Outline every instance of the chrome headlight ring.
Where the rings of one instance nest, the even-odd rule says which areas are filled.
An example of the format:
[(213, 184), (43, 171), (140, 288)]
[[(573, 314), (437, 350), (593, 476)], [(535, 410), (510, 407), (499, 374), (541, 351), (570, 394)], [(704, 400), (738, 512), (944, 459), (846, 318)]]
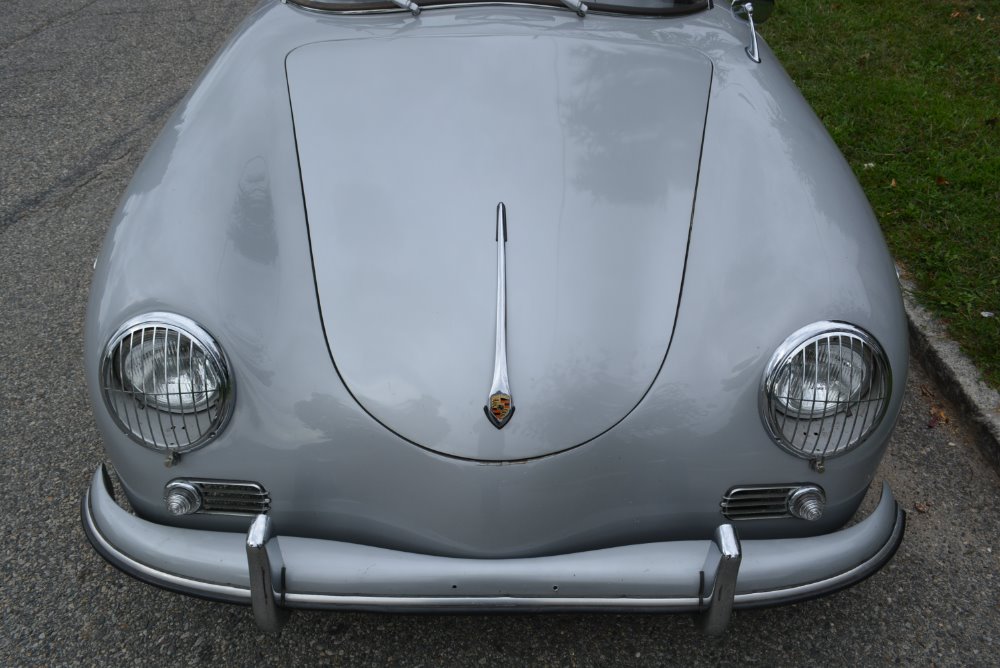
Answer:
[(119, 428), (135, 442), (159, 452), (184, 453), (203, 446), (212, 440), (226, 427), (234, 408), (235, 389), (229, 364), (221, 348), (212, 336), (192, 320), (172, 313), (152, 312), (128, 320), (113, 335), (105, 348), (100, 365), (100, 384), (105, 403)]
[(774, 441), (785, 450), (799, 457), (819, 461), (844, 454), (861, 445), (879, 425), (887, 410), (892, 391), (892, 376), (888, 358), (878, 341), (866, 331), (849, 323), (833, 321), (819, 321), (796, 331), (778, 347), (764, 371), (760, 393), (760, 411), (765, 428)]

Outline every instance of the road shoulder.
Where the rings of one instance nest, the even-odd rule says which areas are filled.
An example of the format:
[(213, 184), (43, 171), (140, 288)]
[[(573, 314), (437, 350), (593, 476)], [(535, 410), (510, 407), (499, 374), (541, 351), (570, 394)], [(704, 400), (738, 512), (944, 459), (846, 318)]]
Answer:
[(978, 370), (962, 351), (957, 343), (948, 336), (945, 325), (917, 303), (915, 296), (916, 286), (908, 279), (901, 279), (903, 298), (909, 326), (911, 353), (922, 365), (948, 400), (957, 406), (972, 429), (976, 441), (993, 464), (1000, 467), (1000, 394), (984, 382)]

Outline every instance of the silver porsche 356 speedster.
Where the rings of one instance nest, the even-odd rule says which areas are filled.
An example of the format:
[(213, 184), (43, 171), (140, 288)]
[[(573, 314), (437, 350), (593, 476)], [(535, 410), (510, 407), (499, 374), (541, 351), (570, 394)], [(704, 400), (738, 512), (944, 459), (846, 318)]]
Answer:
[(869, 206), (847, 163), (753, 26), (771, 12), (771, 1), (648, 0), (267, 0), (244, 22), (173, 115), (128, 188), (97, 262), (86, 328), (86, 375), (110, 466), (99, 466), (82, 503), (85, 531), (98, 553), (131, 576), (178, 592), (251, 606), (261, 628), (275, 631), (292, 608), (449, 611), (544, 610), (688, 611), (698, 613), (707, 632), (720, 633), (734, 609), (788, 603), (832, 592), (866, 578), (889, 560), (902, 539), (905, 517), (885, 485), (874, 511), (845, 528), (869, 488), (899, 412), (908, 359), (904, 319), (894, 266)]

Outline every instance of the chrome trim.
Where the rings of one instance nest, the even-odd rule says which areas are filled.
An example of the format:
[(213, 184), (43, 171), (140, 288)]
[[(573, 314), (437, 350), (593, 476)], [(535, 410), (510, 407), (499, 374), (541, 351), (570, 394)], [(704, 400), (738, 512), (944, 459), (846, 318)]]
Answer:
[[(163, 498), (169, 512), (173, 515), (180, 515), (197, 513), (201, 510), (203, 503), (203, 499), (201, 494), (197, 488), (188, 482), (179, 480), (170, 482), (165, 486)], [(170, 498), (174, 493), (178, 493), (183, 497), (187, 498), (192, 507), (190, 511), (178, 513), (171, 507)]]
[[(477, 1), (473, 0), (466, 2), (453, 2), (445, 4), (433, 4), (421, 6), (420, 11), (478, 8), (483, 7), (516, 7), (562, 11), (566, 9), (576, 10), (562, 0), (558, 0), (563, 6), (558, 6), (521, 0), (487, 0)], [(400, 6), (396, 7), (355, 9), (323, 8), (300, 4), (292, 0), (282, 0), (283, 4), (291, 5), (296, 10), (310, 13), (352, 16), (374, 14), (389, 14), (410, 11)], [(703, 7), (670, 13), (645, 13), (629, 11), (615, 11), (611, 9), (593, 9), (588, 6), (586, 13), (614, 17), (635, 17), (659, 19), (670, 19), (695, 14), (711, 8), (710, 4)], [(397, 4), (392, 0), (388, 0), (391, 4)]]
[(721, 524), (715, 531), (713, 538), (714, 547), (720, 554), (713, 582), (713, 589), (709, 596), (708, 609), (702, 614), (700, 624), (703, 632), (708, 636), (717, 637), (723, 634), (728, 624), (734, 604), (735, 594), (742, 554), (739, 538), (731, 524)]
[[(505, 204), (501, 202), (497, 204), (496, 223), (497, 265), (496, 337), (495, 342), (495, 362), (493, 379), (487, 403), (484, 409), (489, 420), (498, 429), (502, 429), (512, 417), (515, 409), (510, 391), (508, 378), (506, 333), (507, 327), (506, 292), (506, 261), (505, 248), (507, 240), (507, 221)], [(509, 410), (500, 418), (495, 417), (491, 409), (495, 401), (505, 399), (509, 404)]]
[(196, 512), (200, 514), (238, 516), (254, 516), (269, 512), (271, 500), (269, 494), (263, 486), (254, 482), (217, 479), (196, 479), (178, 478), (167, 483), (166, 492), (176, 485), (185, 485), (193, 488), (199, 495), (201, 499), (200, 507)]
[[(409, 11), (401, 7), (369, 9), (337, 9), (319, 8), (303, 5), (285, 0), (285, 4), (291, 4), (296, 10), (316, 14), (326, 14), (344, 16), (353, 16), (387, 14), (396, 14)], [(491, 1), (458, 3), (443, 5), (433, 5), (421, 7), (421, 12), (445, 9), (460, 9), (487, 6), (504, 6), (527, 7), (562, 11), (566, 8), (538, 4), (530, 2), (507, 2), (503, 0), (489, 0)]]
[(405, 10), (411, 12), (414, 17), (419, 16), (421, 9), (416, 3), (411, 0), (391, 0), (392, 3)]
[(761, 62), (759, 51), (754, 15), (756, 10), (758, 17), (757, 22), (762, 23), (768, 19), (773, 11), (774, 5), (774, 0), (731, 0), (731, 11), (735, 17), (748, 22), (751, 36), (751, 43), (744, 49), (750, 59), (757, 63)]
[(728, 490), (723, 496), (720, 506), (722, 515), (727, 519), (733, 521), (744, 521), (789, 518), (788, 499), (803, 484), (777, 484), (775, 485), (749, 485), (734, 487)]
[[(228, 360), (221, 347), (209, 333), (191, 319), (169, 312), (150, 312), (130, 319), (121, 325), (107, 343), (101, 357), (99, 382), (105, 406), (122, 432), (135, 442), (157, 452), (175, 454), (189, 452), (205, 445), (216, 438), (226, 427), (233, 411), (235, 400), (235, 385)], [(142, 402), (143, 392), (126, 386), (124, 378), (124, 357), (128, 349), (145, 343), (148, 335), (153, 339), (162, 331), (166, 348), (168, 335), (175, 333), (178, 337), (176, 365), (181, 366), (180, 342), (184, 341), (190, 346), (197, 346), (212, 366), (218, 377), (218, 398), (213, 404), (198, 408), (198, 400), (194, 401), (195, 409), (188, 412), (181, 411), (182, 397), (179, 388), (176, 394), (177, 410), (173, 410), (171, 391), (166, 394), (167, 411)]]
[(742, 10), (748, 22), (751, 36), (751, 44), (744, 49), (747, 54), (756, 64), (761, 62), (759, 54), (757, 36), (753, 16), (753, 2), (746, 2), (740, 5), (734, 3), (733, 7), (735, 12)]
[(739, 538), (731, 524), (724, 524), (717, 527), (713, 537), (713, 541), (716, 545), (722, 554), (724, 559), (737, 559), (741, 558), (741, 548)]
[[(775, 443), (791, 454), (806, 459), (820, 461), (842, 455), (860, 446), (878, 427), (885, 415), (893, 392), (892, 370), (886, 353), (874, 336), (854, 324), (838, 321), (819, 321), (797, 330), (779, 346), (769, 361), (762, 376), (759, 392), (759, 411), (766, 431)], [(862, 388), (857, 397), (850, 397), (845, 405), (825, 408), (816, 415), (815, 404), (812, 412), (783, 410), (778, 405), (775, 392), (780, 373), (798, 357), (805, 369), (808, 348), (813, 347), (813, 357), (820, 357), (820, 342), (825, 342), (828, 351), (835, 339), (837, 346), (844, 347), (862, 356), (870, 355), (871, 377), (868, 389)]]
[[(787, 506), (789, 514), (796, 518), (808, 521), (814, 521), (819, 519), (825, 509), (826, 501), (826, 496), (823, 489), (815, 485), (808, 485), (799, 488), (790, 494), (787, 501)], [(815, 496), (820, 505), (818, 517), (812, 519), (801, 516), (802, 509), (799, 505), (806, 502), (802, 500), (808, 496)]]
[[(693, 612), (705, 609), (704, 597), (650, 598), (466, 597), (398, 597), (285, 593), (282, 602), (285, 607), (314, 607), (363, 610), (463, 610), (478, 611), (497, 609), (635, 610)], [(159, 587), (207, 599), (246, 604), (251, 602), (250, 588), (201, 581), (153, 568), (132, 558), (107, 541), (96, 525), (91, 498), (91, 487), (87, 488), (81, 503), (82, 524), (87, 538), (98, 553), (113, 566), (138, 579)], [(829, 594), (861, 581), (878, 571), (895, 553), (905, 532), (906, 514), (890, 496), (896, 517), (891, 533), (883, 544), (872, 556), (856, 566), (830, 578), (790, 587), (734, 595), (734, 609), (740, 609), (785, 604)], [(111, 484), (105, 467), (100, 465), (95, 475), (94, 489), (111, 495)], [(890, 492), (884, 484), (882, 503)], [(729, 541), (722, 536), (719, 542), (724, 548)]]
[(581, 0), (560, 0), (564, 5), (577, 13), (581, 18), (585, 17), (589, 9), (589, 7)]
[[(274, 534), (272, 522), (268, 515), (262, 513), (254, 519), (247, 532), (246, 548), (248, 563), (251, 598), (251, 605), (256, 623), (260, 630), (271, 633), (278, 633), (288, 620), (288, 611), (279, 605), (279, 597), (283, 598), (285, 568), (277, 538)], [(275, 589), (275, 581), (280, 588)]]
[(599, 598), (513, 597), (502, 596), (490, 597), (396, 597), (302, 594), (287, 593), (285, 597), (286, 602), (296, 608), (341, 608), (353, 610), (417, 610), (482, 611), (486, 609), (500, 609), (515, 608), (519, 611), (529, 611), (534, 609), (613, 610), (631, 610), (636, 609), (665, 612), (693, 612), (699, 610), (699, 599), (695, 597), (663, 598)]

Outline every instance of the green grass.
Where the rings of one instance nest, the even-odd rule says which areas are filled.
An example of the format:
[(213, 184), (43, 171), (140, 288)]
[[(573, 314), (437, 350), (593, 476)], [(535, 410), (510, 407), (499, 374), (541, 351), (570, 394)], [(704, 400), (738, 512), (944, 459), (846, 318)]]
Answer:
[[(918, 300), (947, 323), (951, 333), (993, 386), (1000, 388), (1000, 108), (1000, 3), (995, 0), (843, 0), (839, 2), (779, 0), (774, 16), (761, 31), (838, 143), (865, 189), (897, 261), (919, 287)], [(996, 317), (982, 317), (981, 312), (994, 312)]]

